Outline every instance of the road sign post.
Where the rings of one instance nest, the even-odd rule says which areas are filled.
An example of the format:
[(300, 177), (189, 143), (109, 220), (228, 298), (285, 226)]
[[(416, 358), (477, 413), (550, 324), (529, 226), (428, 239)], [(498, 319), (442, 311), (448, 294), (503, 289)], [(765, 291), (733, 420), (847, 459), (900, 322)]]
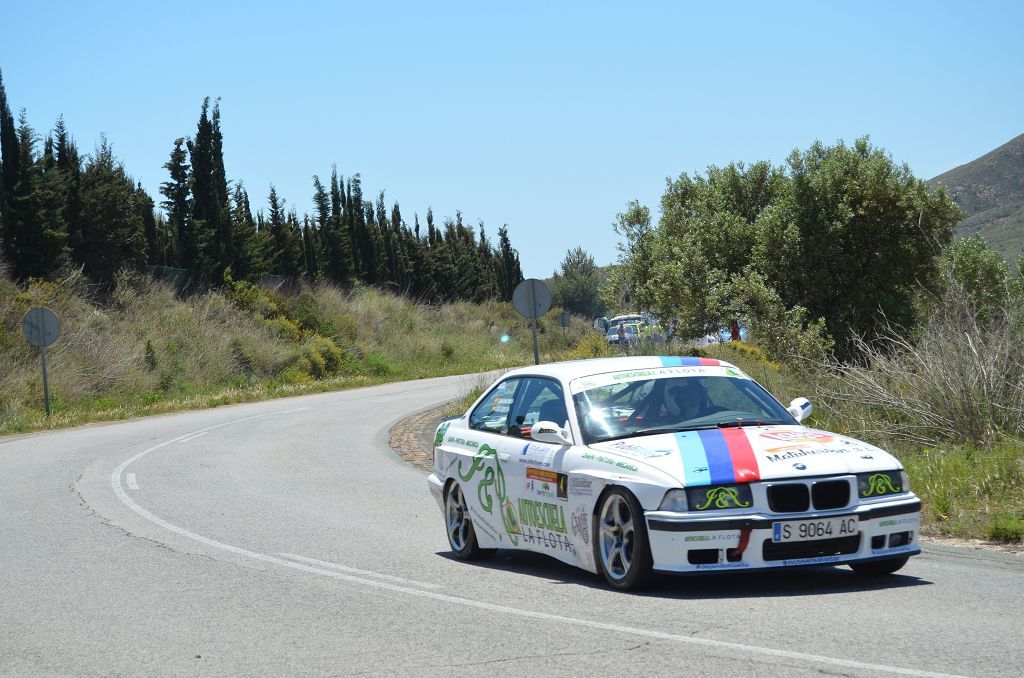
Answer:
[(46, 348), (53, 344), (60, 336), (61, 328), (59, 319), (53, 311), (45, 307), (37, 307), (30, 310), (23, 319), (23, 330), (26, 340), (40, 349), (45, 411), (47, 417), (51, 416), (51, 408), (48, 387), (48, 376), (46, 356)]
[(537, 279), (525, 279), (514, 289), (512, 297), (512, 303), (516, 311), (522, 316), (531, 320), (535, 364), (539, 364), (539, 351), (536, 319), (544, 315), (551, 307), (552, 297), (549, 289), (545, 283)]

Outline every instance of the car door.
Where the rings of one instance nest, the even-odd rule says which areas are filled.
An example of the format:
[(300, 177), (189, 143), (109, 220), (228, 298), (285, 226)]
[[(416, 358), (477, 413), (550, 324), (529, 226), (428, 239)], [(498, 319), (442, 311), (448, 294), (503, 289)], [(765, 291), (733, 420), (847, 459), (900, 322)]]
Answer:
[(558, 380), (544, 377), (524, 377), (518, 389), (510, 411), (509, 428), (506, 437), (514, 462), (509, 464), (506, 476), (510, 495), (514, 497), (514, 506), (521, 533), (520, 545), (524, 548), (549, 554), (569, 562), (576, 561), (576, 555), (567, 533), (568, 476), (562, 470), (562, 461), (569, 446), (536, 442), (530, 436), (531, 429), (538, 421), (551, 421), (560, 426), (566, 426), (568, 417), (563, 388)]
[(451, 473), (463, 487), (473, 522), (482, 546), (514, 547), (519, 544), (519, 531), (513, 499), (509, 493), (508, 471), (515, 463), (512, 454), (519, 440), (509, 437), (509, 415), (517, 393), (524, 381), (519, 378), (509, 378), (498, 383), (470, 412), (465, 435), (452, 442), (463, 445), (460, 458)]

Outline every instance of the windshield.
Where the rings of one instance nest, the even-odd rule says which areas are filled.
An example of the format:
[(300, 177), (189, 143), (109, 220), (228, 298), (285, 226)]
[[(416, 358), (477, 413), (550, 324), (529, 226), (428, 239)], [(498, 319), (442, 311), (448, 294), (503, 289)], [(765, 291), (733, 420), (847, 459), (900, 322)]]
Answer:
[(723, 427), (797, 423), (781, 404), (758, 384), (733, 368), (699, 368), (700, 374), (677, 375), (668, 370), (669, 375), (644, 378), (644, 371), (619, 380), (613, 375), (602, 379), (603, 375), (582, 380), (574, 386), (574, 402), (585, 443), (589, 443), (635, 436)]

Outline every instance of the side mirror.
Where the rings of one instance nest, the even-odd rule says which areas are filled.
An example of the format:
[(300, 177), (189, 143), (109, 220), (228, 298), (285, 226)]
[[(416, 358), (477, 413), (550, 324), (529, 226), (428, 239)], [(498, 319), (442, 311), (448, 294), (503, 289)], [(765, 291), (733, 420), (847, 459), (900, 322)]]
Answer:
[(573, 443), (569, 431), (550, 421), (540, 421), (532, 425), (531, 430), (531, 439), (541, 442), (559, 445), (572, 445)]
[(798, 422), (803, 422), (811, 413), (813, 408), (809, 400), (802, 397), (798, 397), (793, 400), (787, 410)]
[(605, 317), (600, 317), (595, 319), (593, 325), (594, 329), (603, 332), (607, 330), (608, 319)]

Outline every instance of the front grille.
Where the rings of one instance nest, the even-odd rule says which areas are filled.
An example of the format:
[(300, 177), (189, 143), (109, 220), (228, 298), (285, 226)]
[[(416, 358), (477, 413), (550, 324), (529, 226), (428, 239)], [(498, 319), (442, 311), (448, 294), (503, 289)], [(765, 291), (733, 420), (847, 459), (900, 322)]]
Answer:
[(801, 483), (771, 485), (767, 490), (769, 506), (774, 513), (787, 513), (806, 512), (809, 508), (810, 498), (807, 486)]
[(812, 495), (814, 507), (819, 510), (824, 510), (842, 508), (846, 506), (850, 500), (850, 483), (845, 480), (835, 480), (831, 481), (815, 482), (812, 488)]
[(819, 557), (834, 555), (843, 555), (855, 553), (860, 549), (860, 534), (852, 536), (821, 540), (801, 542), (775, 543), (768, 539), (763, 542), (763, 560), (772, 561)]

